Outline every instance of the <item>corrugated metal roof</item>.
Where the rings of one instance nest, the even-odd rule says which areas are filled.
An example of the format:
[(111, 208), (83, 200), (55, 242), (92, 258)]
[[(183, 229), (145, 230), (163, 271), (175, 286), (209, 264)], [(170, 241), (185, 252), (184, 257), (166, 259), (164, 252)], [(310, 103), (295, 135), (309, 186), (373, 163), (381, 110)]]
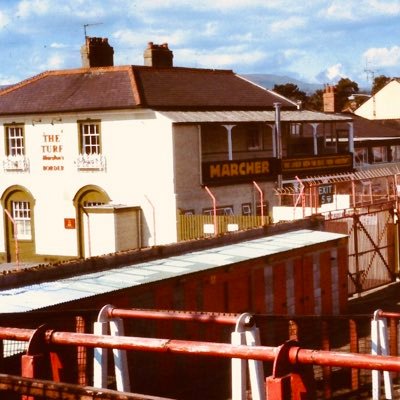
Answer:
[[(159, 113), (176, 123), (190, 123), (225, 122), (266, 122), (275, 123), (275, 111), (246, 111), (243, 110), (239, 111), (163, 111)], [(330, 122), (332, 121), (347, 122), (353, 121), (351, 117), (336, 114), (332, 114), (303, 110), (296, 111), (281, 111), (280, 115), (283, 122)]]
[(300, 230), (238, 243), (151, 261), (117, 268), (104, 271), (86, 274), (50, 282), (41, 283), (13, 289), (9, 289), (0, 291), (0, 313), (25, 312), (44, 308), (136, 286), (159, 281), (232, 264), (261, 257), (277, 254), (282, 252), (327, 242), (346, 237), (346, 235), (320, 231)]

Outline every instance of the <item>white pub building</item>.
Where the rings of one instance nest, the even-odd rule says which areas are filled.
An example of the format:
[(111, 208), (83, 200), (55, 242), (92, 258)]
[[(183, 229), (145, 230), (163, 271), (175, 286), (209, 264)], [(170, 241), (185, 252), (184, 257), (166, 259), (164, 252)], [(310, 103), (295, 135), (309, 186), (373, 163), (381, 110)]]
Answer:
[[(294, 103), (239, 76), (231, 71), (177, 67), (172, 65), (173, 54), (166, 44), (160, 45), (149, 44), (145, 51), (143, 66), (113, 66), (113, 49), (105, 38), (87, 38), (82, 50), (83, 68), (45, 72), (0, 90), (0, 191), (2, 211), (0, 215), (0, 260), (4, 262), (16, 260), (42, 262), (101, 255), (136, 248), (177, 242), (177, 222), (179, 214), (202, 214), (212, 212), (253, 215), (261, 208), (254, 182), (264, 193), (265, 204), (272, 205), (277, 200), (272, 189), (299, 176), (321, 173), (347, 171), (353, 168), (353, 134), (351, 118), (302, 110)], [(216, 203), (212, 204), (209, 193), (215, 197)]]

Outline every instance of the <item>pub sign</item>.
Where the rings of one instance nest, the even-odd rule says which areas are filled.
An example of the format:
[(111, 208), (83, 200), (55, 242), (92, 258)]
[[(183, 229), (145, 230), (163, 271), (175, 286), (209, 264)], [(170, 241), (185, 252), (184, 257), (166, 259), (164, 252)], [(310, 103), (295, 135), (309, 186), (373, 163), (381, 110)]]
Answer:
[(226, 185), (230, 184), (251, 182), (254, 180), (261, 181), (270, 180), (274, 180), (279, 172), (279, 161), (275, 158), (265, 158), (255, 159), (215, 161), (202, 163), (202, 183), (205, 185)]

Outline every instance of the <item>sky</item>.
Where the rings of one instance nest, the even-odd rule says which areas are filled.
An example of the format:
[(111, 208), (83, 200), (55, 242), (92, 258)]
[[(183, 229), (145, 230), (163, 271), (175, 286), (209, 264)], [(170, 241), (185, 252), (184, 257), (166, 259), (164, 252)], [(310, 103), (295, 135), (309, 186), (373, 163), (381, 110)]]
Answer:
[(153, 0), (0, 0), (0, 40), (1, 46), (0, 85), (14, 83), (46, 71), (81, 67), (80, 47), (85, 43), (85, 31), (87, 36), (108, 38), (110, 44), (114, 49), (114, 65), (143, 65), (143, 53), (149, 41), (159, 44), (167, 43), (173, 52), (175, 66), (232, 70), (239, 74), (273, 74), (291, 77), (309, 83), (335, 83), (341, 78), (349, 78), (361, 86), (372, 85), (373, 77), (381, 75), (392, 77), (400, 77), (400, 0)]

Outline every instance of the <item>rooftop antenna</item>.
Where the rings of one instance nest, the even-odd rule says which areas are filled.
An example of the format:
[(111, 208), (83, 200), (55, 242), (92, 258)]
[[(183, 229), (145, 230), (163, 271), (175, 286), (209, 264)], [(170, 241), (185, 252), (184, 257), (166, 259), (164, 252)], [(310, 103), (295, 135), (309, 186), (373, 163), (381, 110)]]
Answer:
[(365, 74), (366, 72), (366, 78), (368, 82), (370, 79), (373, 84), (375, 77), (375, 72), (376, 74), (377, 70), (370, 69), (368, 66), (369, 62), (367, 58), (366, 63), (366, 67), (364, 69)]
[(87, 34), (87, 28), (90, 26), (94, 26), (103, 24), (100, 22), (98, 23), (91, 23), (85, 24), (83, 25), (84, 29), (84, 32), (85, 40), (86, 42)]
[(87, 41), (88, 36), (87, 35), (87, 28), (90, 26), (94, 26), (103, 24), (100, 22), (98, 23), (91, 23), (85, 24), (83, 25), (84, 31), (85, 43), (86, 49), (87, 54), (89, 51)]

